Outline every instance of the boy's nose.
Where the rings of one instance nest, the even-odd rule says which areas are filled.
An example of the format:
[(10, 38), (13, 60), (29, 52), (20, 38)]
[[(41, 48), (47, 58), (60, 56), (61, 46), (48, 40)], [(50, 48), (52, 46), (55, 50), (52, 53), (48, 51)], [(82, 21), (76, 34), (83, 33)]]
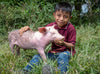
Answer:
[(61, 22), (63, 19), (63, 17), (60, 17)]

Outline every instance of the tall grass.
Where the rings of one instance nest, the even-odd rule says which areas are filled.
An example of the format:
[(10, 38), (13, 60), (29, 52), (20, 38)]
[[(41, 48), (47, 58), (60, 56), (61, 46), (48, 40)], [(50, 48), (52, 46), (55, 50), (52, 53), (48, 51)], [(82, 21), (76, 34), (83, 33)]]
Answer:
[(75, 56), (70, 60), (70, 64), (71, 64), (69, 68), (69, 73), (72, 74), (76, 73), (77, 74), (96, 74), (100, 73), (99, 68), (100, 70), (100, 45), (99, 47), (100, 43), (100, 33), (99, 35), (100, 30), (97, 28), (100, 28), (100, 26), (98, 26), (95, 28), (94, 28), (90, 26), (84, 26), (86, 27), (81, 26), (81, 28), (80, 26), (78, 30), (77, 28), (77, 37), (76, 50), (77, 52)]
[(27, 25), (31, 27), (32, 29), (36, 30), (37, 27), (46, 25), (47, 24), (54, 21), (53, 14), (52, 16), (54, 7), (53, 5), (55, 4), (45, 3), (42, 1), (43, 2), (38, 2), (38, 0), (34, 0), (34, 1), (26, 3), (19, 4), (19, 6), (12, 6), (8, 4), (10, 3), (0, 3), (0, 9), (1, 7), (0, 14), (0, 32), (3, 33), (7, 31), (11, 31), (13, 29), (20, 28)]

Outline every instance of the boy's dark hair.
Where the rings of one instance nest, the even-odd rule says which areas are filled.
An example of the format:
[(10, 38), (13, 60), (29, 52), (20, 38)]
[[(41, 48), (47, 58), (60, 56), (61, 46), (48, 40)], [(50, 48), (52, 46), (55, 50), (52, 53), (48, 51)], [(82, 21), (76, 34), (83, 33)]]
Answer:
[(55, 12), (59, 10), (63, 11), (61, 12), (65, 11), (70, 13), (71, 16), (72, 11), (72, 7), (69, 3), (63, 2), (59, 2), (61, 3), (56, 4), (55, 8)]

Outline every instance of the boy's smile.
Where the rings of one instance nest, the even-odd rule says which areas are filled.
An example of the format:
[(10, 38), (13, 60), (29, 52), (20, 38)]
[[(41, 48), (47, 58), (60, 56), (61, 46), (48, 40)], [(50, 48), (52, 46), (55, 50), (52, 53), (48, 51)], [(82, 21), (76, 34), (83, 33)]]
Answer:
[(69, 22), (70, 18), (71, 18), (70, 13), (68, 13), (64, 11), (59, 10), (53, 13), (53, 14), (56, 22), (59, 28), (63, 27), (65, 25)]

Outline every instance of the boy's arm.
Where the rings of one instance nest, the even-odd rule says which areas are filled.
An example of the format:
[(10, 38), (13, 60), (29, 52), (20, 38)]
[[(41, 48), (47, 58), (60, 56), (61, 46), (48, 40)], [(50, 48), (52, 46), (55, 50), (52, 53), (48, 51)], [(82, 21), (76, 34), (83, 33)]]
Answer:
[(54, 42), (59, 45), (63, 45), (67, 47), (69, 49), (74, 49), (75, 47), (75, 45), (71, 43), (70, 43), (60, 40), (55, 39)]
[(29, 26), (24, 26), (26, 27), (21, 27), (23, 28), (19, 29), (19, 33), (21, 37), (23, 33), (28, 30), (32, 31)]
[(63, 42), (64, 46), (65, 46), (70, 49), (75, 49), (75, 45), (71, 43), (65, 42), (66, 41)]

